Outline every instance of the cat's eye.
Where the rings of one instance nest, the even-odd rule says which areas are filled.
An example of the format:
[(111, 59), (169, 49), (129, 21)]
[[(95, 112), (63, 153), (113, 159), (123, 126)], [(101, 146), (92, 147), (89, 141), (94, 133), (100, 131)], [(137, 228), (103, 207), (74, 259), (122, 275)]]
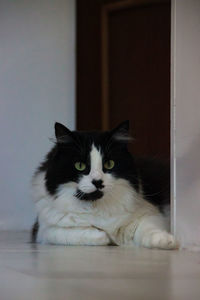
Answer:
[(112, 160), (109, 160), (105, 162), (104, 165), (105, 169), (108, 169), (109, 170), (113, 168), (115, 164), (116, 163)]
[(78, 171), (82, 171), (85, 170), (86, 166), (86, 164), (82, 162), (76, 162), (74, 166), (75, 166), (75, 167)]

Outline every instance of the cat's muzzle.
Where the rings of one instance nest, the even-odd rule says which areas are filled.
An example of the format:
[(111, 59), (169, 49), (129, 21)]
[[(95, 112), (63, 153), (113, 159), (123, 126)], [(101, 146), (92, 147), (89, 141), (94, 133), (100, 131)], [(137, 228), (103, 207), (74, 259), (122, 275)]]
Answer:
[(85, 193), (78, 189), (75, 195), (78, 199), (88, 201), (95, 201), (103, 197), (103, 192), (98, 189), (96, 191), (89, 193)]

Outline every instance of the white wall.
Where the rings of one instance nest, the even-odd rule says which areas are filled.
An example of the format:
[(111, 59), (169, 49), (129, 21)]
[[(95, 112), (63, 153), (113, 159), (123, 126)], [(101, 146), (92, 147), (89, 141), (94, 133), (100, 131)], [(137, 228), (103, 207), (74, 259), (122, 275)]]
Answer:
[(1, 142), (0, 151), (0, 229), (29, 229), (35, 216), (34, 207), (30, 198), (29, 186), (32, 174), (37, 165), (51, 145), (48, 139), (54, 135), (53, 127), (55, 121), (60, 121), (73, 129), (75, 125), (75, 0), (58, 0), (54, 1), (48, 0), (0, 0), (0, 138)]
[(172, 97), (174, 117), (172, 132), (174, 137), (173, 152), (175, 170), (174, 183), (175, 202), (174, 217), (174, 229), (178, 237), (180, 237), (186, 247), (196, 245), (200, 246), (200, 0), (174, 0), (172, 4), (173, 8), (172, 25), (172, 37), (173, 41), (172, 48), (173, 63), (172, 76), (172, 84), (173, 88)]

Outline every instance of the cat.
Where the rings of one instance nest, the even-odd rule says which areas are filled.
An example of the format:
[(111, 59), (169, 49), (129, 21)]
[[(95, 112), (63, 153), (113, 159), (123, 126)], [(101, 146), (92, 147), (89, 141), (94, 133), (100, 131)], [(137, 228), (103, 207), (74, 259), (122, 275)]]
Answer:
[(150, 248), (167, 249), (178, 249), (178, 244), (174, 236), (169, 233), (169, 214), (165, 213), (169, 210), (169, 168), (151, 159), (135, 159), (128, 150), (129, 134), (129, 121), (125, 121), (112, 130), (104, 132), (89, 132), (71, 131), (60, 123), (55, 123), (55, 144), (53, 148), (47, 155), (45, 160), (39, 167), (33, 176), (32, 185), (33, 197), (37, 212), (37, 219), (32, 229), (32, 241), (37, 243), (70, 245), (132, 245)]

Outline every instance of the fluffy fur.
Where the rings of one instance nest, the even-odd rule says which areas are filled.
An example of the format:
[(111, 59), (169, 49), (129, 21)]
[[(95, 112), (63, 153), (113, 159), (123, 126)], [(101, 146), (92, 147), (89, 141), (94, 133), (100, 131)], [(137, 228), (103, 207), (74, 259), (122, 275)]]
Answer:
[[(56, 143), (34, 175), (32, 183), (34, 200), (38, 217), (32, 231), (32, 242), (68, 245), (107, 245), (112, 244), (116, 245), (131, 244), (150, 248), (171, 249), (177, 248), (177, 243), (175, 239), (169, 232), (169, 221), (164, 212), (169, 205), (169, 169), (152, 160), (134, 159), (127, 149), (127, 144), (130, 139), (128, 133), (128, 120), (111, 131), (105, 132), (83, 132), (71, 131), (59, 123), (55, 124)], [(75, 162), (84, 162), (85, 170), (79, 171), (75, 168)], [(105, 163), (110, 160), (114, 161), (114, 166), (110, 169), (106, 168)]]

